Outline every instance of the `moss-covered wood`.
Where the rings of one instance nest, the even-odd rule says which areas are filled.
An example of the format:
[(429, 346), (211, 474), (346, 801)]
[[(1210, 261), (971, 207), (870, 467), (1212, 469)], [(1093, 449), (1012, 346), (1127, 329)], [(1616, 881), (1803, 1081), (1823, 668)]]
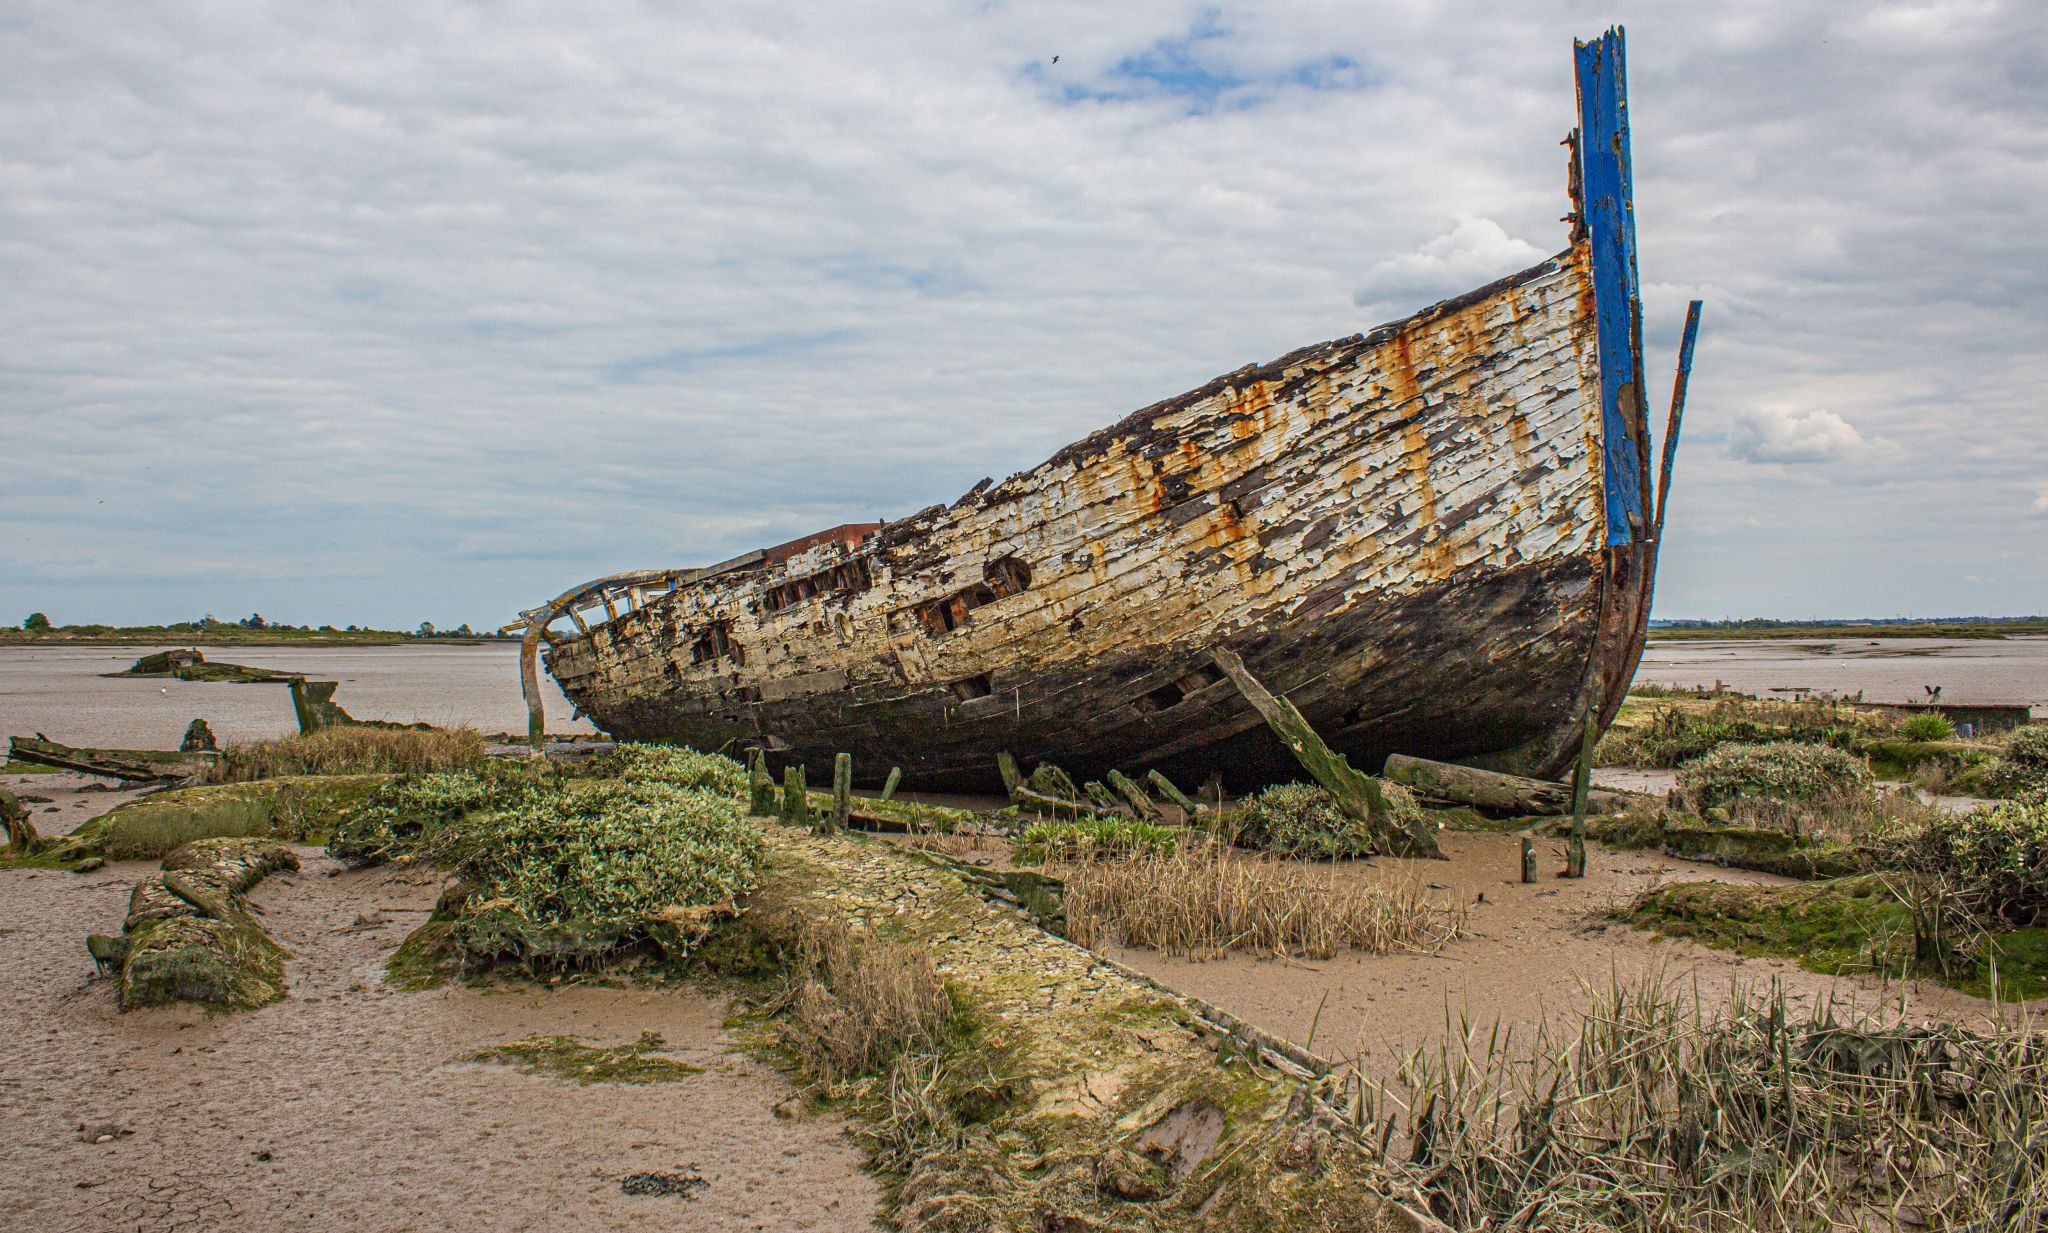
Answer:
[(1269, 690), (1248, 671), (1239, 656), (1227, 649), (1216, 649), (1211, 657), (1261, 715), (1316, 781), (1329, 791), (1346, 814), (1365, 823), (1372, 832), (1376, 850), (1388, 855), (1444, 859), (1434, 836), (1421, 826), (1399, 826), (1374, 779), (1354, 769), (1343, 756), (1328, 747), (1293, 705)]
[(284, 997), (284, 951), (259, 926), (242, 896), (271, 871), (299, 868), (295, 854), (286, 844), (257, 837), (201, 840), (181, 847), (166, 857), (162, 869), (145, 877), (132, 891), (121, 942), (97, 935), (86, 943), (97, 964), (119, 963), (120, 1000), (124, 1008), (188, 1001), (233, 1008), (254, 1008)]

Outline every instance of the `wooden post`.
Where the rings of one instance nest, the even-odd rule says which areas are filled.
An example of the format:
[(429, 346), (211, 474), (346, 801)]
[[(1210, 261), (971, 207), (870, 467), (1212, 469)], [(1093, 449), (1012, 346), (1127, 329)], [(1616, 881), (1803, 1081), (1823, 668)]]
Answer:
[(850, 753), (840, 752), (834, 758), (833, 798), (831, 828), (835, 831), (843, 831), (847, 827), (851, 809), (852, 761)]
[(1105, 785), (1098, 781), (1090, 781), (1083, 785), (1083, 790), (1095, 812), (1106, 815), (1121, 812), (1122, 803), (1117, 796)]
[(776, 811), (774, 785), (766, 769), (764, 751), (756, 747), (750, 752), (748, 770), (750, 797), (749, 812), (751, 816), (762, 817), (773, 816)]
[(780, 813), (781, 821), (792, 826), (798, 824), (800, 811), (806, 810), (801, 779), (801, 768), (793, 764), (784, 767)]
[(900, 766), (892, 766), (883, 786), (880, 797), (882, 801), (887, 802), (891, 800), (902, 778), (902, 772)]
[(1139, 785), (1115, 769), (1111, 769), (1106, 776), (1109, 785), (1132, 809), (1137, 820), (1151, 822), (1160, 817), (1158, 806)]
[(0, 820), (4, 825), (10, 853), (21, 858), (32, 855), (41, 848), (41, 838), (33, 824), (29, 809), (6, 789), (0, 787)]
[(1598, 737), (1596, 717), (1590, 712), (1584, 717), (1581, 749), (1574, 772), (1572, 821), (1567, 849), (1566, 878), (1584, 878), (1586, 869), (1586, 816), (1590, 793), (1590, 780), (1594, 748)]
[(1521, 882), (1526, 883), (1535, 883), (1538, 879), (1537, 858), (1533, 838), (1523, 837), (1520, 844), (1521, 854)]
[(1178, 789), (1165, 775), (1156, 769), (1149, 770), (1146, 777), (1166, 798), (1183, 811), (1190, 823), (1196, 816), (1198, 808), (1195, 802)]
[(1331, 793), (1342, 812), (1367, 824), (1377, 850), (1395, 856), (1445, 859), (1433, 835), (1425, 828), (1396, 826), (1376, 780), (1352, 768), (1343, 756), (1328, 748), (1293, 704), (1267, 690), (1248, 670), (1235, 652), (1220, 647), (1212, 652), (1212, 658), (1317, 781)]
[(1007, 794), (1014, 804), (1017, 791), (1022, 781), (1017, 762), (1007, 750), (997, 753), (997, 766)]
[[(526, 627), (521, 644), (521, 675), (522, 693), (528, 709), (528, 744), (537, 753), (544, 749), (546, 740), (544, 704), (539, 686), (537, 664), (538, 643), (547, 623), (546, 617), (538, 617)], [(293, 697), (296, 706), (299, 696), (295, 686)]]

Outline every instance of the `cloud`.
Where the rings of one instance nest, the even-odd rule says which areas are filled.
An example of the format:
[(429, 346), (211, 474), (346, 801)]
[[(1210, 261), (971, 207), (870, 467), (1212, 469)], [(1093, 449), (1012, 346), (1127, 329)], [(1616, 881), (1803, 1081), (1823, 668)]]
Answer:
[(2036, 490), (2037, 494), (2031, 506), (2031, 511), (2036, 514), (2048, 515), (2048, 485), (2043, 485)]
[(1364, 284), (1353, 293), (1353, 302), (1360, 306), (1396, 303), (1419, 304), (1448, 297), (1535, 264), (1549, 254), (1545, 250), (1510, 235), (1500, 224), (1489, 218), (1462, 217), (1451, 230), (1428, 241), (1412, 251), (1380, 262), (1371, 269)]
[[(122, 621), (254, 609), (284, 620), (481, 626), (611, 569), (713, 561), (838, 522), (901, 515), (1042, 459), (1069, 440), (1245, 363), (1360, 330), (1528, 265), (1565, 245), (1563, 134), (1574, 124), (1570, 44), (1609, 19), (1574, 2), (1378, 6), (1370, 22), (1333, 0), (833, 4), (818, 0), (482, 9), (461, 0), (363, 0), (343, 7), (152, 6), (116, 23), (88, 5), (11, 5), (0, 31), (0, 611)], [(2048, 468), (2037, 390), (2047, 388), (2048, 94), (2037, 88), (2048, 25), (2037, 5), (1736, 0), (1727, 6), (1635, 6), (1628, 52), (1649, 382), (1666, 389), (1686, 298), (1708, 299), (1658, 590), (1662, 614), (1931, 609), (1915, 583), (1974, 551), (2039, 558), (2035, 519), (1932, 526), (1915, 509), (1968, 507), (1986, 489), (2031, 494)], [(1987, 567), (1972, 610), (2037, 606), (2042, 572)], [(1864, 484), (1803, 467), (1830, 499), (1809, 503), (1759, 460), (1851, 460)]]
[(1818, 409), (1802, 414), (1779, 408), (1749, 409), (1737, 413), (1729, 438), (1729, 455), (1749, 463), (1804, 464), (1842, 461), (1864, 456), (1875, 450), (1890, 446), (1890, 442), (1870, 442), (1851, 424), (1831, 410)]

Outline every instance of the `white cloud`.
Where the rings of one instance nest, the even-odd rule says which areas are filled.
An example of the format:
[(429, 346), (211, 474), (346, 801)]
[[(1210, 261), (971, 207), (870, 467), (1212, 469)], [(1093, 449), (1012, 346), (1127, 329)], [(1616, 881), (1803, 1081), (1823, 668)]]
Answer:
[(1752, 463), (1803, 464), (1843, 461), (1866, 455), (1889, 442), (1868, 442), (1855, 427), (1831, 410), (1817, 409), (1802, 414), (1781, 408), (1750, 408), (1737, 413), (1729, 438), (1729, 453), (1733, 458)]
[(1404, 310), (1466, 291), (1534, 264), (1550, 253), (1509, 234), (1500, 224), (1489, 218), (1464, 217), (1448, 232), (1431, 239), (1413, 251), (1382, 261), (1373, 267), (1362, 286), (1352, 296), (1359, 306), (1401, 304)]
[[(11, 5), (0, 26), (0, 609), (87, 620), (258, 610), (285, 620), (482, 625), (608, 569), (714, 560), (838, 521), (906, 513), (1238, 365), (1363, 328), (1524, 266), (1564, 245), (1564, 133), (1573, 122), (1570, 42), (1609, 19), (1576, 3), (1381, 5), (1369, 22), (1333, 0), (833, 4), (818, 0), (490, 9), (452, 0), (364, 0), (344, 7), (151, 6), (116, 22), (92, 5)], [(1685, 297), (1708, 298), (1659, 598), (1668, 612), (1790, 612), (1820, 591), (1805, 559), (1838, 561), (1872, 611), (1926, 610), (1907, 589), (1965, 542), (2038, 556), (2013, 522), (1922, 528), (1898, 493), (1961, 509), (1985, 486), (2031, 493), (2048, 466), (2035, 391), (2048, 386), (2037, 322), (2048, 318), (2048, 93), (2036, 88), (2048, 31), (2034, 5), (1874, 3), (1855, 21), (1824, 0), (1735, 0), (1720, 6), (1638, 6), (1628, 30), (1638, 218), (1652, 387), (1666, 387)], [(1888, 483), (1836, 487), (1818, 515), (1737, 454), (1850, 458)], [(2014, 571), (1985, 584), (1985, 607), (2037, 605), (2040, 579)], [(1804, 546), (1742, 530), (1742, 516), (1829, 539)], [(1799, 408), (1797, 414), (1736, 422), (1733, 407)], [(1729, 550), (1783, 541), (1781, 559)]]
[(2048, 514), (2048, 485), (2044, 485), (2037, 489), (2037, 495), (2031, 506), (2032, 512), (2039, 514)]

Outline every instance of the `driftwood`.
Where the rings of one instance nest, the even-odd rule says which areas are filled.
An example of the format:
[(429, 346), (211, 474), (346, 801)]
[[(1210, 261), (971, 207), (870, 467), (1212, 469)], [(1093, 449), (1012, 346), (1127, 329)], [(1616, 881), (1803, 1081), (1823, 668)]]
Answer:
[(1339, 808), (1348, 816), (1367, 824), (1375, 850), (1391, 856), (1445, 858), (1427, 827), (1401, 825), (1393, 816), (1375, 779), (1352, 768), (1344, 756), (1328, 748), (1293, 704), (1266, 689), (1245, 667), (1239, 655), (1227, 649), (1216, 649), (1211, 657), (1311, 774), (1333, 797)]
[(1192, 821), (1196, 815), (1198, 807), (1194, 801), (1187, 796), (1160, 771), (1154, 769), (1147, 772), (1146, 778), (1171, 802), (1183, 811), (1188, 820)]
[(891, 801), (902, 779), (902, 768), (898, 766), (892, 766), (881, 791), (879, 799), (884, 802)]
[(210, 758), (169, 751), (96, 749), (67, 746), (39, 736), (35, 738), (10, 737), (10, 757), (13, 761), (42, 765), (131, 782), (154, 782), (184, 778), (210, 766)]
[[(1408, 786), (1421, 796), (1523, 816), (1566, 816), (1573, 811), (1573, 786), (1396, 754), (1389, 757), (1382, 773), (1387, 779)], [(1586, 807), (1592, 813), (1618, 813), (1646, 802), (1639, 794), (1605, 790), (1589, 790)]]
[(1159, 808), (1149, 795), (1136, 783), (1115, 769), (1111, 769), (1106, 776), (1107, 784), (1130, 808), (1137, 820), (1149, 822), (1157, 821), (1160, 816)]
[(32, 822), (28, 808), (4, 788), (0, 788), (0, 822), (4, 824), (10, 855), (21, 857), (33, 855), (41, 846), (41, 839)]

